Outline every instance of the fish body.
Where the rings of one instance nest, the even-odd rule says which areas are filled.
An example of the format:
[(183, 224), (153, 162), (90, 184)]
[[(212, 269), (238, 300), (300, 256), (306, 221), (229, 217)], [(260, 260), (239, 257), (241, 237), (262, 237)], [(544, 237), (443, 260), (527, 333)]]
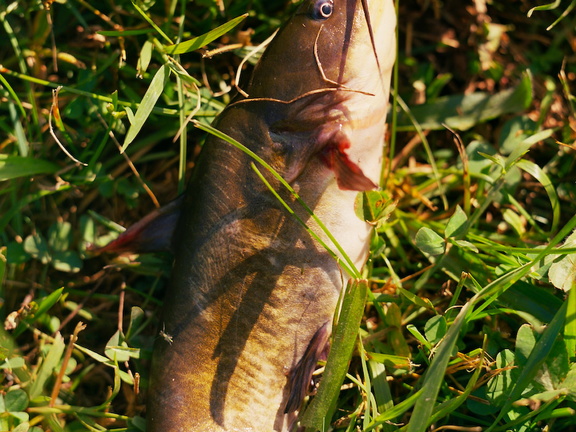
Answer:
[[(210, 137), (206, 142), (184, 198), (175, 238), (175, 261), (164, 304), (162, 326), (165, 337), (159, 338), (155, 348), (148, 402), (148, 431), (155, 432), (257, 432), (290, 431), (317, 360), (325, 353), (338, 297), (347, 278), (334, 258), (292, 217), (251, 168), (252, 158), (218, 138)], [(260, 59), (247, 88), (248, 98), (239, 97), (222, 112), (213, 125), (249, 148), (281, 174), (320, 218), (358, 267), (365, 262), (371, 227), (355, 215), (354, 206), (357, 191), (375, 188), (380, 172), (391, 67), (395, 57), (395, 16), (392, 0), (367, 1), (373, 35), (369, 32), (361, 0), (306, 0), (283, 27)], [(263, 175), (304, 221), (330, 245), (334, 246), (285, 188), (264, 169)]]

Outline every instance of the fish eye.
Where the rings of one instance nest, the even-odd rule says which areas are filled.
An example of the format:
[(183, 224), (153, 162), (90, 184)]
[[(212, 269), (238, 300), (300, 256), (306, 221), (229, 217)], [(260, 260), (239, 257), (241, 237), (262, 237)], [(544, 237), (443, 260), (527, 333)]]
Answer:
[(332, 15), (334, 8), (333, 0), (319, 0), (315, 2), (313, 7), (312, 16), (315, 20), (324, 20), (328, 18)]

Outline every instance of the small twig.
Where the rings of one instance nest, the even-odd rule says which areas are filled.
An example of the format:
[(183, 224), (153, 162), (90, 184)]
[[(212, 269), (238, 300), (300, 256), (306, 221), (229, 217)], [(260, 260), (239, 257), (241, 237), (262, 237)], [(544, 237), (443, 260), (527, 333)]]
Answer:
[(156, 208), (159, 208), (160, 206), (159, 202), (155, 195), (148, 185), (144, 182), (136, 168), (129, 157), (126, 153), (121, 151), (122, 147), (116, 138), (111, 128), (100, 114), (101, 113), (97, 113), (97, 116), (101, 123), (105, 126), (108, 131), (109, 136), (117, 147), (131, 170), (136, 177), (138, 181), (151, 199)]
[(51, 399), (48, 407), (54, 407), (57, 398), (61, 387), (63, 378), (65, 374), (74, 346), (75, 342), (77, 341), (79, 332), (80, 332), (86, 328), (86, 325), (81, 322), (78, 322), (75, 328), (73, 333), (70, 338), (66, 351), (64, 355), (61, 367), (54, 386), (51, 395)]
[(70, 153), (68, 151), (61, 142), (60, 142), (55, 133), (52, 124), (52, 114), (57, 119), (61, 119), (58, 104), (58, 94), (62, 86), (58, 86), (57, 88), (53, 90), (53, 102), (51, 108), (49, 112), (49, 130), (51, 135), (54, 139), (63, 152), (72, 160), (76, 163), (84, 166), (88, 166), (88, 164), (82, 162), (77, 159)]

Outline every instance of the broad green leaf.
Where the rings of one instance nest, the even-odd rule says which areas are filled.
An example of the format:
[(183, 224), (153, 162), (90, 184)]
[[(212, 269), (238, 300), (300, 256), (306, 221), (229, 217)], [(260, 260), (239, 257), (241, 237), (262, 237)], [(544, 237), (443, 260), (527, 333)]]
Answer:
[(83, 262), (77, 252), (73, 251), (64, 251), (62, 252), (55, 252), (53, 255), (53, 259), (51, 263), (53, 267), (57, 270), (64, 272), (71, 273), (76, 273), (80, 271), (83, 266)]
[(130, 359), (130, 356), (119, 348), (123, 347), (127, 347), (127, 345), (124, 341), (124, 337), (118, 329), (106, 344), (105, 355), (110, 359), (119, 363), (127, 361)]
[(514, 379), (518, 376), (517, 367), (515, 363), (515, 355), (511, 350), (505, 349), (497, 354), (495, 368), (501, 370), (487, 383), (487, 398), (491, 403), (492, 405), (501, 406), (503, 401), (513, 385)]
[(43, 174), (52, 174), (58, 171), (61, 168), (57, 165), (45, 160), (30, 157), (12, 156), (0, 154), (0, 181), (4, 181), (21, 177), (28, 177)]
[(158, 99), (164, 90), (170, 74), (170, 68), (163, 64), (158, 70), (154, 76), (135, 114), (134, 118), (126, 135), (121, 151), (124, 152), (129, 145), (137, 136), (153, 109)]
[(130, 340), (130, 338), (134, 336), (140, 325), (145, 318), (145, 314), (143, 310), (139, 307), (133, 306), (131, 310), (130, 321), (126, 335), (126, 340)]
[(189, 52), (194, 51), (210, 43), (228, 32), (235, 27), (248, 16), (248, 14), (244, 14), (216, 28), (205, 34), (177, 44), (164, 46), (166, 52), (171, 55), (183, 54)]
[(5, 397), (5, 410), (11, 412), (24, 411), (28, 406), (29, 399), (27, 394), (24, 390), (20, 389), (15, 389), (6, 393)]
[(445, 229), (445, 237), (453, 237), (457, 238), (465, 234), (466, 223), (467, 221), (467, 216), (466, 214), (459, 205), (457, 205), (453, 215), (450, 218)]
[(443, 254), (445, 250), (445, 240), (439, 235), (429, 228), (424, 227), (419, 229), (415, 237), (415, 242), (417, 247), (425, 254), (435, 256)]
[(508, 155), (510, 154), (537, 128), (537, 123), (525, 115), (519, 115), (521, 116), (516, 116), (505, 122), (500, 132), (498, 147), (501, 154)]
[(447, 325), (446, 321), (444, 317), (440, 315), (436, 315), (428, 320), (425, 325), (425, 335), (427, 340), (433, 345), (435, 345), (442, 340), (446, 333), (447, 329)]
[(29, 417), (28, 413), (21, 413), (25, 415), (23, 416), (26, 420), (22, 423), (21, 423), (12, 430), (12, 432), (30, 432), (30, 426), (28, 422)]
[(371, 224), (375, 224), (379, 221), (387, 217), (395, 208), (395, 202), (391, 199), (386, 191), (367, 191), (358, 193), (355, 202), (355, 212), (358, 218)]
[(152, 42), (148, 40), (144, 42), (144, 43), (140, 52), (140, 55), (138, 59), (137, 68), (137, 76), (140, 77), (146, 72), (151, 60), (153, 49), (154, 48)]
[(44, 264), (48, 263), (51, 259), (48, 246), (48, 243), (44, 237), (41, 234), (37, 233), (36, 234), (32, 234), (26, 237), (24, 241), (24, 250), (30, 255), (36, 259), (40, 260)]
[(543, 333), (536, 343), (529, 356), (517, 379), (508, 393), (507, 397), (503, 406), (490, 428), (488, 428), (486, 432), (492, 431), (498, 424), (503, 417), (507, 415), (514, 402), (519, 399), (522, 394), (531, 384), (549, 355), (560, 332), (564, 325), (566, 314), (567, 303), (564, 303), (555, 316), (552, 321), (545, 329)]
[(14, 241), (7, 244), (6, 254), (7, 264), (21, 264), (26, 262), (30, 260), (31, 256), (26, 251), (24, 247), (24, 242), (19, 242)]
[(3, 363), (0, 363), (0, 368), (10, 370), (23, 367), (27, 364), (26, 363), (23, 357), (15, 357), (11, 358), (6, 358)]
[[(437, 99), (432, 103), (415, 106), (410, 108), (412, 114), (423, 129), (439, 130), (444, 129), (444, 124), (455, 130), (467, 130), (480, 123), (511, 113), (519, 113), (528, 108), (532, 101), (532, 88), (530, 76), (525, 74), (519, 85), (492, 95), (482, 92), (478, 92), (465, 95), (446, 96)], [(399, 115), (398, 120), (398, 130), (413, 130), (412, 121), (405, 115)]]
[(332, 342), (325, 369), (318, 392), (302, 416), (301, 423), (307, 431), (323, 430), (329, 425), (332, 414), (336, 408), (335, 404), (347, 371), (349, 362), (356, 344), (356, 340), (360, 323), (364, 310), (364, 306), (368, 290), (368, 282), (364, 280), (355, 280), (351, 279), (348, 283), (343, 299), (338, 322), (334, 328)]
[(57, 222), (51, 226), (48, 231), (48, 246), (51, 251), (57, 251), (61, 252), (66, 251), (69, 249), (72, 238), (72, 225), (68, 222)]
[(573, 287), (576, 282), (576, 254), (568, 254), (551, 265), (548, 272), (548, 276), (551, 283), (557, 288), (567, 292)]

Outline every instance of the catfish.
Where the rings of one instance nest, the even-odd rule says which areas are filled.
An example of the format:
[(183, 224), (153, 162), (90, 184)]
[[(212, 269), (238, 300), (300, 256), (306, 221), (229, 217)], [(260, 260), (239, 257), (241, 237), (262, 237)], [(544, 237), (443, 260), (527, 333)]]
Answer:
[[(204, 145), (186, 192), (176, 207), (181, 208), (173, 240), (174, 264), (163, 307), (162, 335), (155, 344), (147, 405), (147, 428), (148, 432), (289, 431), (298, 427), (297, 414), (309, 390), (316, 362), (327, 354), (333, 316), (343, 287), (349, 277), (334, 258), (285, 208), (253, 169), (253, 158), (223, 140), (210, 135)], [(382, 163), (391, 72), (396, 54), (394, 6), (392, 0), (305, 0), (280, 30), (261, 57), (246, 88), (216, 119), (213, 126), (249, 148), (284, 178), (325, 225), (358, 268), (367, 258), (371, 226), (357, 217), (353, 206), (358, 192), (377, 188)], [(261, 170), (269, 185), (331, 249), (336, 247), (277, 178)]]

